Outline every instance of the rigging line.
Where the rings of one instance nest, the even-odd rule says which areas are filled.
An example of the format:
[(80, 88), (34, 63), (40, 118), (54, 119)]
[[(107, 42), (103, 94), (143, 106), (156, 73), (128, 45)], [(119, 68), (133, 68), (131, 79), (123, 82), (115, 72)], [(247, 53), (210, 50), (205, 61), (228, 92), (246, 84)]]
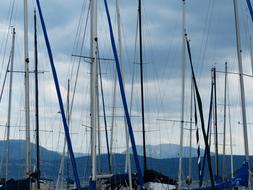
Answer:
[[(240, 75), (240, 73), (234, 72), (229, 72), (228, 70), (227, 74), (229, 74)], [(241, 75), (246, 76), (249, 77), (251, 77), (252, 79), (253, 76), (249, 74), (242, 73)], [(223, 71), (215, 71), (218, 73), (226, 73)]]
[(140, 185), (140, 189), (143, 190), (144, 188), (144, 183), (141, 169), (137, 151), (136, 146), (134, 135), (132, 127), (131, 118), (130, 120), (127, 102), (124, 88), (119, 61), (117, 50), (114, 37), (110, 15), (108, 6), (107, 1), (108, 0), (104, 0), (105, 9), (106, 9), (107, 18), (109, 26), (111, 43), (113, 52), (115, 58), (115, 62), (117, 70), (118, 77), (120, 90), (122, 101), (125, 113), (128, 126), (129, 133), (132, 146), (133, 153), (136, 167), (137, 169), (138, 180)]
[[(108, 158), (108, 163), (110, 174), (112, 170), (111, 168), (110, 155), (108, 135), (107, 124), (106, 114), (105, 105), (104, 96), (103, 87), (102, 78), (101, 69), (101, 65), (99, 58), (98, 60), (99, 71), (100, 83), (101, 91), (102, 101), (103, 109), (104, 121), (105, 129), (106, 139), (106, 143)], [(96, 41), (97, 43), (97, 53), (98, 59), (99, 57), (99, 48), (98, 41)]]
[(8, 72), (11, 60), (12, 53), (12, 49), (11, 51), (8, 62), (5, 74), (3, 83), (0, 96), (0, 101), (1, 103), (4, 89), (6, 83), (7, 77)]
[[(134, 87), (135, 71), (135, 65), (133, 64), (132, 67), (132, 74), (131, 89), (130, 104), (130, 117), (132, 116), (132, 112), (133, 96)], [(133, 62), (134, 64), (136, 61), (136, 54), (137, 46), (138, 30), (138, 24), (139, 20), (137, 15), (136, 27), (135, 36), (135, 42), (134, 51)]]
[[(83, 1), (81, 11), (79, 18), (78, 24), (75, 36), (74, 43), (72, 51), (72, 55), (74, 53), (76, 48), (78, 48), (78, 44), (79, 42), (78, 38), (80, 35), (83, 23), (82, 21), (83, 21), (85, 11), (84, 13), (85, 8), (86, 10), (86, 6), (85, 2), (87, 1)], [(89, 13), (90, 2), (89, 4), (88, 11)]]
[(209, 7), (207, 13), (205, 21), (206, 24), (204, 29), (203, 32), (204, 33), (206, 33), (206, 36), (203, 35), (203, 38), (201, 44), (201, 51), (198, 62), (197, 70), (199, 73), (199, 77), (198, 79), (199, 81), (202, 75), (204, 62), (206, 54), (207, 45), (208, 39), (209, 41), (209, 36), (211, 25), (211, 21), (213, 14), (214, 1), (210, 0), (208, 6)]
[[(77, 28), (75, 37), (74, 42), (73, 49), (72, 47), (72, 51), (71, 55), (72, 54), (76, 51), (77, 51), (79, 43), (78, 37), (80, 36), (81, 38), (81, 31), (83, 24), (82, 19), (83, 21), (84, 15), (84, 10), (86, 9), (86, 5), (85, 2), (87, 1), (83, 1), (81, 12), (79, 19), (78, 25)], [(88, 6), (88, 10), (85, 23), (85, 26), (82, 39), (81, 46), (81, 52), (83, 48), (84, 41), (87, 25), (87, 21), (89, 16), (90, 6), (90, 2), (89, 0)], [(70, 75), (72, 76), (74, 68), (74, 64), (72, 64)], [(71, 59), (72, 61), (72, 58)]]
[[(6, 39), (4, 47), (4, 50), (2, 64), (0, 74), (0, 78), (1, 80), (3, 70), (3, 66), (5, 61), (5, 55), (7, 50), (7, 46), (9, 37), (10, 30), (12, 23), (13, 14), (14, 10), (15, 0), (13, 0), (12, 4), (12, 6), (10, 2), (11, 7), (11, 11), (9, 19), (8, 30), (6, 35)], [(2, 46), (4, 42), (2, 40), (1, 50), (2, 48)]]
[(181, 123), (181, 122), (186, 123), (194, 123), (196, 122), (188, 121), (184, 121), (186, 120), (180, 121), (182, 120), (168, 119), (163, 119), (159, 118), (155, 120), (162, 121), (166, 121), (170, 122)]
[[(94, 58), (90, 56), (86, 56), (80, 55), (72, 54), (73, 57), (75, 57), (87, 59), (92, 59)], [(101, 57), (97, 59), (100, 59), (98, 60), (109, 61), (113, 61), (113, 62), (116, 60), (109, 58), (105, 58)], [(91, 64), (91, 61), (90, 62)]]
[[(76, 73), (75, 81), (74, 85), (73, 94), (71, 99), (70, 110), (69, 116), (69, 120), (71, 120), (72, 116), (72, 113), (74, 102), (76, 91), (78, 80), (80, 68), (81, 62), (81, 57), (79, 57), (78, 61), (78, 65)], [(86, 18), (85, 24), (85, 28), (83, 34), (82, 41), (81, 45), (80, 54), (82, 54), (84, 45), (84, 42), (87, 30), (88, 21), (90, 10), (91, 5), (89, 2), (89, 5)], [(65, 148), (66, 141), (64, 141), (64, 146)], [(71, 74), (73, 71), (72, 69)], [(73, 70), (73, 67), (72, 68)]]
[[(79, 61), (78, 63), (78, 67), (76, 72), (76, 76), (74, 86), (73, 93), (71, 101), (70, 112), (70, 118), (71, 120), (73, 106), (74, 102), (75, 95), (77, 86), (78, 79), (80, 68), (81, 60), (81, 56), (78, 61)], [(89, 16), (88, 16), (90, 12), (91, 4), (89, 4), (89, 6), (86, 19), (85, 28), (83, 35), (81, 48), (80, 53), (81, 54), (82, 54), (84, 45), (84, 42), (87, 30), (88, 20)]]
[[(130, 117), (132, 120), (132, 113), (133, 95), (134, 87), (135, 71), (135, 67), (134, 62), (136, 62), (136, 53), (137, 45), (138, 27), (138, 21), (139, 23), (138, 14), (137, 16), (136, 28), (135, 37), (134, 52), (133, 61), (133, 65), (129, 64), (129, 67), (133, 66), (132, 67), (132, 76), (131, 87), (130, 104), (129, 113), (130, 111)], [(131, 166), (129, 148), (130, 150), (129, 143), (129, 134), (127, 131), (126, 136), (126, 149), (127, 147), (126, 156), (125, 167), (129, 173), (129, 184), (130, 190), (132, 190), (131, 172)], [(128, 61), (130, 62), (130, 58)], [(131, 71), (131, 68), (130, 69)]]

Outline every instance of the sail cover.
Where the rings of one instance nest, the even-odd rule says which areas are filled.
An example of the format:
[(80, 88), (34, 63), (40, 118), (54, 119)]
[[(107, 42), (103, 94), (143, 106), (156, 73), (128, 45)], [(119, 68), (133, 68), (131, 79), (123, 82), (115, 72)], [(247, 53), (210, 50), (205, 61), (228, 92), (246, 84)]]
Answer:
[[(245, 161), (242, 165), (240, 169), (238, 171), (236, 177), (232, 178), (233, 179), (228, 179), (223, 182), (218, 183), (215, 185), (215, 189), (218, 190), (228, 189), (238, 187), (248, 187), (248, 182), (249, 170), (249, 166), (248, 162)], [(210, 186), (206, 186), (208, 187), (190, 188), (182, 188), (185, 190), (210, 190), (213, 188)]]

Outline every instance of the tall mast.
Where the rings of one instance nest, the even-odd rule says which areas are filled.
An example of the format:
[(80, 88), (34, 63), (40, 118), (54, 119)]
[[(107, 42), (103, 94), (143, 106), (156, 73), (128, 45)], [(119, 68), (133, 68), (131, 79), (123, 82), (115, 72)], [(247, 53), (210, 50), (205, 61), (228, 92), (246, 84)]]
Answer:
[(6, 181), (8, 180), (9, 162), (9, 149), (10, 131), (10, 125), (11, 111), (12, 97), (12, 93), (13, 69), (14, 60), (15, 42), (15, 37), (16, 31), (15, 33), (15, 28), (13, 28), (12, 44), (10, 61), (10, 67), (9, 69), (10, 73), (9, 90), (8, 108), (8, 113), (7, 126), (7, 142), (6, 159), (6, 177), (5, 175)]
[(212, 77), (214, 88), (214, 111), (213, 109), (214, 115), (213, 119), (214, 121), (214, 130), (215, 136), (214, 134), (215, 142), (215, 175), (217, 176), (219, 175), (218, 158), (218, 135), (217, 118), (217, 93), (216, 89), (217, 91), (216, 82), (216, 70), (215, 66), (212, 70)]
[(28, 0), (24, 0), (24, 49), (25, 67), (25, 116), (26, 134), (26, 176), (29, 177), (30, 175), (30, 161), (31, 163), (30, 154), (30, 116), (29, 97), (29, 63), (28, 44)]
[(182, 92), (181, 99), (181, 117), (180, 136), (180, 148), (179, 159), (179, 163), (178, 182), (178, 189), (181, 189), (182, 181), (181, 176), (182, 178), (182, 164), (183, 144), (184, 120), (184, 107), (185, 89), (185, 61), (186, 53), (185, 49), (186, 45), (185, 39), (186, 33), (186, 29), (185, 12), (186, 4), (185, 0), (182, 0), (182, 84), (181, 88)]
[(226, 151), (225, 153), (226, 148), (225, 150), (226, 144), (226, 114), (227, 98), (227, 61), (225, 64), (225, 78), (224, 93), (224, 122), (223, 137), (223, 151), (222, 166), (222, 178), (224, 182), (225, 176), (225, 159)]
[[(111, 131), (110, 146), (110, 164), (112, 168), (112, 163), (113, 165), (112, 161), (113, 149), (113, 140), (114, 134), (113, 136), (114, 132), (115, 114), (116, 98), (116, 90), (117, 78), (116, 67), (115, 65), (114, 73), (114, 77), (113, 92), (112, 112), (111, 127)], [(112, 171), (110, 171), (108, 172), (112, 173)]]
[(90, 104), (91, 108), (91, 143), (92, 163), (92, 181), (96, 181), (96, 138), (97, 118), (97, 86), (96, 88), (97, 82), (97, 32), (97, 0), (92, 0), (91, 3), (91, 53), (90, 51), (92, 59), (91, 70), (91, 78), (90, 82), (91, 96)]
[(142, 46), (142, 11), (141, 4), (142, 4), (141, 0), (137, 1), (139, 2), (138, 10), (139, 14), (139, 43), (140, 59), (140, 70), (141, 88), (141, 102), (142, 120), (142, 124), (143, 142), (143, 147), (144, 165), (144, 178), (145, 176), (145, 172), (147, 169), (147, 164), (146, 151), (146, 147), (145, 130), (145, 121), (144, 104), (144, 99), (143, 82), (143, 63)]
[[(232, 133), (231, 120), (231, 116), (230, 105), (229, 92), (228, 94), (228, 106), (229, 104), (228, 108), (229, 120), (229, 125), (230, 141), (230, 159), (231, 175), (232, 179), (234, 177), (233, 174), (234, 170), (233, 165), (233, 154), (232, 139)], [(229, 89), (227, 90), (229, 91)]]
[(189, 183), (191, 183), (192, 179), (192, 129), (193, 131), (192, 127), (193, 113), (192, 114), (193, 110), (193, 85), (192, 83), (194, 82), (191, 82), (191, 97), (189, 98), (191, 98), (190, 102), (191, 100), (190, 105), (190, 144), (189, 159)]
[(34, 11), (34, 38), (35, 56), (35, 115), (36, 133), (36, 164), (37, 184), (37, 188), (40, 189), (40, 185), (39, 181), (40, 177), (40, 156), (39, 139), (39, 101), (38, 97), (39, 93), (38, 88), (38, 56), (37, 39), (37, 26), (36, 11)]
[[(63, 184), (64, 170), (65, 155), (66, 149), (66, 136), (64, 139), (64, 145), (61, 159), (60, 166), (56, 183), (56, 190), (63, 188)], [(67, 104), (66, 113), (68, 126), (69, 128), (70, 120), (70, 107), (69, 103), (70, 91), (70, 80), (68, 79), (67, 96)], [(67, 151), (67, 168), (66, 166), (67, 174), (68, 179), (69, 177), (69, 160), (68, 162), (69, 156), (69, 151)], [(69, 184), (67, 181), (67, 188), (69, 188)]]
[[(243, 129), (244, 139), (244, 144), (246, 161), (250, 162), (249, 161), (249, 152), (248, 143), (247, 124), (246, 114), (245, 101), (245, 95), (244, 84), (243, 73), (242, 58), (242, 54), (241, 56), (242, 51), (241, 47), (240, 30), (239, 18), (238, 9), (238, 2), (237, 0), (233, 0), (234, 5), (235, 23), (236, 33), (237, 51), (238, 64), (239, 74), (240, 85), (241, 99), (242, 118)], [(250, 174), (249, 177), (249, 189), (251, 189), (251, 185)]]
[[(121, 27), (121, 19), (119, 5), (119, 0), (116, 0), (116, 6), (117, 22), (118, 40), (118, 45), (119, 59), (121, 67), (121, 73), (124, 84), (125, 84), (124, 79), (124, 70), (123, 65), (122, 48), (122, 44)], [(124, 118), (125, 133), (126, 139), (126, 171), (128, 172), (129, 182), (129, 189), (132, 190), (132, 183), (131, 166), (130, 158), (129, 143), (129, 134), (127, 125), (126, 118)]]

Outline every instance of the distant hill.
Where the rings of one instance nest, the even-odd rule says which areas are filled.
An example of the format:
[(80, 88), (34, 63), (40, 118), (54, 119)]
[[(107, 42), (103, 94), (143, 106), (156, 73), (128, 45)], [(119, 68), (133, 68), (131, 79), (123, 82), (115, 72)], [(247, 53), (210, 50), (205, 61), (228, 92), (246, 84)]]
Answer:
[[(158, 155), (161, 157), (170, 156), (173, 158), (166, 158), (162, 159), (152, 158), (149, 157), (147, 160), (149, 169), (154, 169), (162, 173), (175, 179), (177, 178), (178, 170), (178, 157), (174, 157), (176, 153), (177, 146), (171, 145), (161, 145), (152, 147), (152, 151), (147, 154), (150, 155), (155, 153), (155, 147), (159, 147), (162, 151), (161, 147), (167, 148), (170, 147), (176, 147), (175, 150), (170, 151), (174, 153), (168, 154), (168, 153)], [(9, 164), (9, 176), (16, 178), (20, 178), (24, 177), (25, 171), (25, 141), (13, 140), (10, 142), (11, 148), (11, 152), (10, 154), (11, 158)], [(41, 171), (42, 177), (54, 180), (56, 180), (58, 174), (60, 163), (61, 156), (59, 153), (45, 149), (46, 148), (41, 147)], [(90, 175), (91, 167), (91, 160), (89, 156), (86, 155), (81, 157), (77, 157), (76, 160), (78, 168), (79, 175), (82, 180), (87, 180)], [(124, 173), (125, 161), (125, 154), (113, 154), (113, 164), (112, 168), (114, 173)], [(101, 155), (101, 158), (97, 158), (97, 162), (100, 167), (101, 173), (108, 173), (108, 162), (107, 155)], [(198, 179), (197, 160), (195, 156), (192, 160), (192, 171), (193, 179)], [(234, 166), (235, 170), (239, 168), (242, 162), (245, 160), (245, 156), (234, 156)], [(188, 174), (189, 169), (188, 166), (188, 158), (184, 157), (183, 160), (183, 173), (184, 179)], [(226, 156), (225, 166), (226, 175), (230, 175), (230, 156)], [(31, 145), (32, 161), (32, 168), (34, 168), (35, 162), (35, 146), (34, 144)], [(0, 151), (4, 154), (0, 154), (0, 158), (5, 154), (4, 147), (5, 142), (0, 140)], [(3, 160), (2, 167), (0, 173), (0, 177), (5, 174), (5, 163)], [(132, 171), (134, 172), (136, 171), (134, 161), (131, 155)], [(219, 168), (221, 168), (221, 162), (222, 158), (219, 155)], [(208, 178), (207, 169), (207, 165), (206, 163), (205, 178)], [(214, 158), (212, 155), (212, 165), (214, 169)], [(144, 157), (140, 156), (141, 167), (142, 165), (143, 158)], [(187, 148), (183, 155), (187, 157)], [(66, 169), (67, 161), (65, 161), (65, 175), (66, 173)], [(70, 175), (72, 174), (71, 165), (70, 166)], [(203, 149), (202, 151), (201, 151), (203, 156)]]
[[(26, 156), (26, 141), (24, 140), (10, 140), (9, 144), (10, 150), (10, 154), (9, 152), (10, 158), (10, 160), (24, 160)], [(53, 160), (57, 160), (59, 159), (61, 155), (59, 153), (52, 151), (49, 150), (43, 147), (40, 147), (40, 152), (42, 161), (43, 160), (49, 160), (47, 161)], [(36, 157), (35, 153), (36, 151), (36, 145), (32, 143), (31, 144), (31, 159), (35, 159)], [(6, 141), (0, 141), (0, 152), (6, 153)], [(0, 154), (0, 159), (2, 159), (4, 154)]]
[[(153, 158), (160, 159), (173, 158), (177, 158), (179, 157), (180, 147), (179, 145), (173, 144), (163, 144), (159, 145), (146, 145), (146, 148), (147, 156)], [(183, 147), (183, 157), (189, 157), (190, 148), (188, 147)], [(138, 154), (143, 156), (143, 147), (139, 145), (136, 146), (138, 153)], [(192, 148), (192, 157), (197, 157), (197, 150), (196, 148)], [(201, 155), (203, 155), (205, 150), (201, 149), (200, 150)], [(124, 151), (123, 153), (124, 155), (126, 151)], [(132, 154), (132, 150), (131, 148), (131, 152)]]

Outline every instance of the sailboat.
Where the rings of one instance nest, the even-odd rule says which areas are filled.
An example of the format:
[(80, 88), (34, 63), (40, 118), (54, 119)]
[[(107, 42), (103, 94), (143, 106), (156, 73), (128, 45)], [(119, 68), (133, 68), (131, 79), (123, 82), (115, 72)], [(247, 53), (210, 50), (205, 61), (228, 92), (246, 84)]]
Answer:
[[(216, 153), (215, 159), (216, 163), (216, 178), (214, 182), (212, 173), (212, 169), (210, 166), (209, 169), (211, 182), (211, 186), (202, 186), (195, 188), (184, 188), (187, 189), (224, 189), (244, 187), (251, 189), (251, 178), (249, 166), (249, 157), (248, 142), (247, 125), (246, 121), (245, 100), (244, 83), (243, 76), (241, 48), (240, 31), (239, 19), (238, 10), (238, 0), (233, 1), (234, 6), (235, 22), (236, 33), (237, 47), (237, 53), (239, 72), (240, 85), (241, 101), (242, 117), (243, 123), (245, 154), (245, 161), (242, 165), (240, 169), (238, 170), (236, 175), (230, 179), (224, 179), (224, 172), (221, 180), (219, 176), (218, 169), (218, 155), (217, 140), (216, 136)], [(200, 114), (201, 114), (202, 105), (198, 90), (197, 91), (197, 86), (193, 68), (189, 40), (186, 38), (188, 53), (192, 71), (195, 88)], [(210, 153), (209, 146), (206, 139), (205, 141), (207, 153), (209, 152), (208, 160), (210, 160)], [(223, 155), (225, 154), (225, 134), (224, 134)], [(224, 108), (226, 105), (226, 77), (225, 80), (225, 103)], [(248, 0), (248, 2), (249, 9), (252, 6)], [(226, 118), (225, 116), (226, 112), (224, 110), (224, 123)], [(223, 173), (224, 171), (224, 155), (223, 157)], [(215, 80), (215, 68), (214, 71), (214, 82)], [(227, 66), (225, 69), (225, 73), (227, 73)], [(225, 122), (224, 124), (224, 133), (225, 133)], [(217, 127), (216, 129), (216, 134), (217, 136)], [(204, 138), (206, 138), (205, 136), (204, 134)], [(201, 130), (204, 131), (204, 129)]]
[[(34, 31), (35, 63), (35, 72), (34, 70), (35, 76), (35, 109), (36, 131), (36, 168), (35, 172), (30, 172), (30, 161), (27, 162), (28, 164), (26, 168), (29, 173), (25, 179), (18, 180), (10, 179), (8, 174), (9, 170), (9, 154), (10, 128), (11, 110), (12, 92), (13, 70), (14, 58), (15, 42), (15, 38), (16, 32), (14, 27), (13, 30), (12, 47), (10, 59), (10, 63), (7, 68), (10, 72), (9, 96), (8, 111), (7, 132), (7, 136), (6, 169), (6, 175), (5, 177), (6, 181), (2, 184), (1, 189), (5, 190), (8, 189), (15, 189), (19, 190), (36, 189), (48, 190), (49, 186), (46, 182), (40, 179), (40, 158), (39, 135), (39, 112), (38, 89), (38, 61), (37, 38), (37, 29), (36, 14), (36, 10), (34, 13)], [(28, 65), (29, 61), (26, 57), (26, 68), (28, 72), (25, 76), (27, 80), (26, 85), (29, 84), (29, 78), (26, 77), (29, 75), (29, 67)], [(30, 149), (29, 141), (27, 144), (28, 147), (26, 151), (29, 155)], [(25, 14), (27, 10), (25, 5)], [(27, 102), (29, 104), (29, 98)], [(28, 109), (29, 111), (29, 107), (25, 107)], [(28, 94), (29, 96), (29, 89)]]
[[(92, 91), (91, 102), (91, 112), (92, 140), (92, 174), (89, 189), (100, 189), (98, 181), (99, 176), (96, 171), (97, 165), (96, 161), (97, 154), (96, 156), (97, 136), (96, 131), (98, 120), (97, 121), (98, 113), (97, 107), (98, 103), (97, 96), (98, 89), (97, 88), (99, 68), (98, 70), (99, 64), (97, 64), (99, 59), (97, 49), (97, 37), (96, 30), (97, 18), (95, 14), (96, 12), (96, 1), (94, 0), (92, 3), (92, 31), (93, 29), (91, 40), (92, 44), (91, 49), (91, 55), (92, 59), (91, 70), (93, 71), (91, 77), (91, 87)], [(124, 84), (122, 79), (122, 75), (120, 67), (120, 62), (117, 53), (117, 49), (115, 44), (114, 33), (111, 25), (110, 14), (106, 0), (104, 1), (109, 25), (112, 47), (116, 63), (117, 73), (119, 79), (119, 83), (121, 92), (122, 100), (126, 117), (126, 121), (128, 128), (131, 141), (133, 149), (135, 162), (137, 169), (137, 174), (131, 174), (132, 179), (134, 179), (130, 181), (136, 183), (134, 187), (138, 187), (141, 189), (147, 188), (144, 184), (148, 173), (144, 174), (147, 169), (147, 163), (145, 160), (144, 168), (145, 171), (142, 173), (138, 156), (135, 145), (135, 140), (134, 135), (131, 124), (131, 120), (129, 116), (128, 104), (127, 104), (125, 91), (124, 90)], [(68, 131), (68, 124), (66, 120), (64, 109), (61, 98), (61, 93), (59, 87), (57, 87), (57, 76), (53, 66), (53, 62), (52, 53), (50, 49), (50, 44), (47, 35), (45, 24), (43, 18), (42, 11), (40, 7), (39, 0), (36, 1), (39, 8), (39, 12), (47, 45), (48, 50), (50, 57), (50, 61), (54, 72), (56, 88), (58, 89), (58, 94), (61, 111), (66, 134), (66, 139), (73, 167), (76, 186), (77, 189), (81, 189), (80, 181), (78, 175), (72, 149), (71, 142)], [(247, 186), (248, 182), (248, 164), (249, 163), (245, 162), (242, 167), (238, 174), (232, 179), (228, 181), (220, 183), (215, 183), (216, 187), (220, 189), (224, 189), (228, 187)], [(129, 174), (115, 175), (110, 174), (108, 178), (110, 182), (111, 187), (117, 188), (118, 183), (114, 186), (113, 181), (120, 181), (122, 178), (124, 182), (129, 181)], [(39, 172), (40, 170), (38, 165), (36, 177), (36, 180), (39, 181)], [(143, 127), (144, 137), (145, 140), (145, 127)], [(28, 167), (27, 171), (31, 174), (31, 173)], [(187, 44), (189, 42), (185, 39), (184, 39)], [(207, 149), (210, 155), (210, 150), (208, 150), (208, 144)], [(28, 61), (26, 56), (26, 58), (26, 64)], [(180, 178), (181, 176), (181, 172), (179, 172)], [(144, 175), (144, 182), (143, 179), (143, 173)], [(164, 178), (167, 176), (161, 176)], [(138, 8), (141, 10), (141, 7)], [(145, 141), (143, 144), (145, 145)], [(145, 146), (144, 151), (145, 153)], [(144, 113), (144, 107), (143, 110)]]
[[(38, 90), (38, 63), (37, 40), (37, 34), (36, 11), (34, 17), (34, 23), (35, 34), (34, 36), (35, 54), (35, 105), (36, 135), (36, 167), (35, 172), (31, 172), (31, 161), (30, 138), (30, 118), (29, 95), (29, 77), (30, 73), (29, 68), (28, 42), (28, 1), (26, 0), (24, 2), (24, 42), (25, 78), (25, 105), (26, 137), (26, 165), (25, 178), (16, 180), (12, 179), (9, 179), (8, 170), (9, 162), (8, 164), (9, 156), (9, 136), (10, 132), (11, 104), (12, 77), (13, 71), (14, 50), (15, 38), (16, 31), (13, 29), (12, 47), (11, 51), (10, 62), (7, 69), (10, 70), (10, 87), (8, 112), (7, 133), (7, 141), (6, 178), (5, 182), (1, 185), (0, 189), (5, 190), (9, 189), (16, 190), (29, 190), (36, 189), (49, 190), (49, 185), (45, 181), (40, 179), (40, 158), (39, 135), (39, 113)], [(65, 116), (61, 98), (57, 76), (55, 76), (56, 84), (58, 92), (59, 100), (60, 107), (62, 111), (63, 122), (65, 122)], [(72, 150), (71, 146), (71, 142), (68, 133), (67, 137), (67, 139), (69, 150)], [(41, 17), (41, 11), (38, 0), (38, 8)], [(52, 68), (55, 75), (56, 75), (54, 66), (53, 64)], [(73, 151), (69, 153), (73, 156), (73, 152)], [(75, 160), (72, 160), (74, 164), (75, 164)], [(43, 18), (41, 18), (42, 22), (43, 24)], [(67, 129), (66, 132), (69, 133)], [(65, 123), (65, 127), (67, 124)]]
[(17, 180), (11, 179), (8, 174), (9, 174), (9, 167), (10, 147), (9, 143), (10, 139), (10, 127), (12, 100), (12, 94), (13, 74), (14, 57), (15, 53), (15, 38), (16, 32), (14, 26), (12, 29), (12, 43), (10, 56), (10, 60), (6, 69), (10, 71), (9, 94), (8, 105), (8, 115), (6, 129), (7, 127), (7, 137), (6, 142), (7, 140), (6, 153), (6, 157), (5, 176), (5, 180), (1, 185), (0, 189), (4, 190), (9, 189), (21, 189), (19, 190), (26, 189), (30, 189), (30, 182), (31, 184), (30, 178), (28, 178)]

